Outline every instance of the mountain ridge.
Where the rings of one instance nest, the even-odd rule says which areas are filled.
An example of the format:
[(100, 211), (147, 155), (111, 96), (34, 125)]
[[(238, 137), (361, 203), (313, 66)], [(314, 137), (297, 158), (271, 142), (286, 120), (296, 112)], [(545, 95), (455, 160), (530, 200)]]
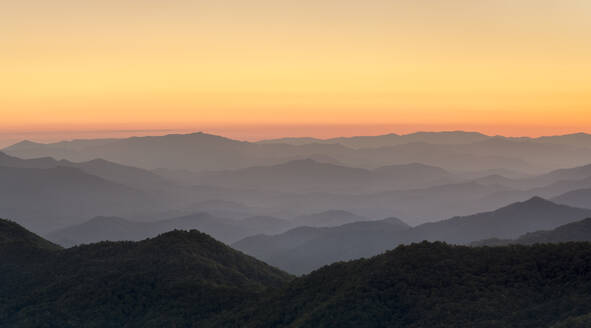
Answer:
[(277, 235), (269, 236), (261, 235), (248, 237), (231, 245), (236, 248), (294, 274), (304, 274), (336, 261), (341, 261), (374, 256), (399, 245), (423, 241), (440, 241), (452, 244), (468, 244), (472, 242), (490, 238), (515, 238), (524, 233), (553, 228), (591, 216), (591, 210), (575, 208), (550, 202), (539, 197), (534, 197), (526, 201), (514, 203), (495, 210), (462, 217), (455, 217), (431, 223), (427, 223), (412, 227), (389, 227), (380, 221), (359, 222), (335, 227), (314, 228), (310, 227), (293, 229)]

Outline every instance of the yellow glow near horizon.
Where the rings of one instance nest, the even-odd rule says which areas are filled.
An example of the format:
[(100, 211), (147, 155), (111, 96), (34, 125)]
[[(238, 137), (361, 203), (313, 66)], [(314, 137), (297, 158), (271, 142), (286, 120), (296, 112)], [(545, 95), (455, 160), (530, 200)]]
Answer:
[(332, 124), (336, 126), (390, 124), (463, 128), (487, 126), (512, 134), (537, 134), (551, 126), (561, 129), (590, 130), (591, 118), (591, 2), (583, 0), (396, 1), (392, 0), (254, 1), (125, 0), (85, 1), (63, 0), (23, 0), (0, 4), (0, 33), (2, 44), (0, 54), (0, 129), (11, 130), (60, 129), (66, 126), (100, 129), (115, 127), (144, 128), (235, 125), (299, 125)]

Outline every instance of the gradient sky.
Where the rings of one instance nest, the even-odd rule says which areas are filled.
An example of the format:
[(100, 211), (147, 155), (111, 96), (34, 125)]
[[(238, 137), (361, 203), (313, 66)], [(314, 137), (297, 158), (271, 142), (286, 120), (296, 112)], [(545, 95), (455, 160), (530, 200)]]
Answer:
[(202, 130), (254, 138), (269, 136), (311, 134), (324, 136), (393, 131), (464, 129), (511, 135), (534, 135), (591, 130), (591, 0), (424, 0), (406, 1), (384, 0), (301, 0), (297, 1), (265, 0), (190, 1), (122, 0), (83, 1), (75, 0), (20, 0), (0, 2), (0, 131), (6, 135), (53, 133), (75, 134), (81, 131)]

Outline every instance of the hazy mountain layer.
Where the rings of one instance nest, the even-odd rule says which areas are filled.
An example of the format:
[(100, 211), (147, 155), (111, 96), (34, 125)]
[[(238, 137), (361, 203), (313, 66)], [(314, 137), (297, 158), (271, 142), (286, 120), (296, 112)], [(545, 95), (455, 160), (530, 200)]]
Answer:
[(169, 219), (150, 222), (131, 221), (115, 217), (97, 217), (83, 223), (69, 227), (47, 234), (47, 239), (66, 247), (82, 244), (103, 241), (136, 241), (155, 236), (165, 232), (177, 229), (188, 230), (196, 229), (208, 234), (220, 241), (230, 243), (252, 235), (263, 233), (280, 233), (294, 226), (288, 221), (271, 217), (250, 217), (243, 220), (235, 220), (216, 217), (203, 212), (191, 215)]
[(541, 243), (558, 243), (591, 241), (591, 217), (583, 220), (560, 226), (552, 230), (531, 232), (523, 235), (516, 239), (500, 239), (496, 238), (484, 240), (472, 243), (473, 246), (497, 246), (513, 244), (520, 244), (531, 245)]
[(183, 169), (193, 171), (246, 168), (251, 166), (272, 165), (292, 160), (319, 156), (347, 166), (374, 168), (387, 165), (406, 164), (416, 162), (451, 170), (480, 170), (504, 168), (521, 171), (538, 172), (549, 169), (588, 164), (591, 160), (591, 146), (576, 142), (571, 145), (564, 142), (553, 143), (524, 139), (505, 138), (497, 137), (493, 138), (471, 133), (429, 133), (427, 138), (407, 138), (403, 143), (389, 143), (355, 149), (336, 143), (309, 143), (298, 145), (282, 143), (249, 143), (201, 133), (183, 135), (171, 135), (152, 137), (136, 137), (124, 139), (92, 140), (80, 140), (48, 144), (24, 142), (3, 149), (8, 154), (22, 158), (51, 157), (76, 161), (86, 161), (99, 158), (123, 164), (150, 169), (164, 168), (171, 169)]
[(236, 249), (243, 251), (282, 269), (295, 274), (305, 274), (312, 270), (334, 262), (372, 256), (394, 247), (399, 243), (401, 237), (411, 229), (408, 225), (396, 218), (391, 218), (383, 220), (351, 223), (336, 227), (325, 228), (302, 227), (296, 228), (275, 236), (259, 235), (246, 238), (232, 245)]
[(467, 244), (471, 242), (489, 238), (515, 238), (525, 233), (553, 228), (591, 216), (591, 210), (558, 205), (540, 198), (534, 198), (525, 202), (512, 204), (494, 211), (463, 217), (456, 217), (411, 228), (398, 225), (390, 227), (383, 221), (363, 222), (331, 228), (298, 228), (273, 236), (252, 236), (233, 244), (234, 247), (260, 259), (294, 274), (306, 273), (333, 262), (373, 256), (399, 245), (426, 240), (431, 241), (442, 241), (455, 244)]
[(563, 204), (574, 206), (587, 208), (591, 208), (591, 189), (581, 189), (577, 190), (571, 191), (564, 194), (554, 198), (553, 201)]
[(46, 169), (62, 167), (69, 167), (78, 169), (86, 173), (97, 176), (110, 181), (126, 185), (137, 189), (148, 190), (158, 190), (165, 189), (170, 186), (171, 182), (164, 178), (149, 171), (133, 167), (118, 164), (99, 159), (95, 159), (85, 162), (76, 163), (65, 160), (58, 161), (49, 157), (29, 159), (22, 159), (10, 156), (0, 152), (0, 166), (6, 167)]
[(98, 215), (132, 215), (150, 212), (165, 208), (164, 202), (141, 191), (94, 176), (75, 168), (61, 167), (46, 169), (0, 167), (0, 212), (2, 216), (13, 219), (41, 233), (78, 222), (83, 218), (92, 217)]
[[(308, 138), (289, 138), (271, 139), (260, 141), (260, 143), (283, 143), (297, 145), (301, 145), (313, 143), (341, 144), (348, 147), (357, 148), (372, 148), (383, 147), (416, 142), (421, 142), (435, 144), (466, 144), (484, 141), (494, 138), (501, 138), (498, 136), (489, 136), (476, 132), (451, 131), (447, 132), (418, 132), (404, 135), (392, 134), (373, 136), (363, 136), (332, 138), (328, 139)], [(511, 138), (501, 137), (505, 139), (519, 141), (533, 141), (546, 144), (567, 145), (575, 147), (591, 147), (591, 135), (582, 133), (557, 136), (547, 136), (535, 138)]]
[(293, 161), (273, 166), (263, 166), (231, 171), (211, 172), (196, 180), (201, 184), (219, 186), (229, 188), (269, 190), (278, 190), (296, 192), (321, 192), (356, 193), (376, 191), (410, 189), (422, 188), (454, 182), (461, 179), (440, 168), (416, 163), (401, 165), (392, 165), (370, 170), (318, 162), (310, 159)]

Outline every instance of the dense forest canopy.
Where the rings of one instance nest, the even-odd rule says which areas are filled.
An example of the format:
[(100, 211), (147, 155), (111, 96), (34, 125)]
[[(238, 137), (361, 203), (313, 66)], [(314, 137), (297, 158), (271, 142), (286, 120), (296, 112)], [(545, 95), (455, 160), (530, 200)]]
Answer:
[(296, 279), (291, 276), (243, 254), (198, 231), (175, 231), (138, 242), (104, 242), (65, 249), (58, 248), (11, 222), (2, 220), (0, 234), (0, 308), (2, 327), (322, 327), (550, 327), (585, 327), (591, 312), (591, 243), (542, 244), (531, 246), (469, 247), (425, 242), (403, 246), (371, 258), (333, 264)]

